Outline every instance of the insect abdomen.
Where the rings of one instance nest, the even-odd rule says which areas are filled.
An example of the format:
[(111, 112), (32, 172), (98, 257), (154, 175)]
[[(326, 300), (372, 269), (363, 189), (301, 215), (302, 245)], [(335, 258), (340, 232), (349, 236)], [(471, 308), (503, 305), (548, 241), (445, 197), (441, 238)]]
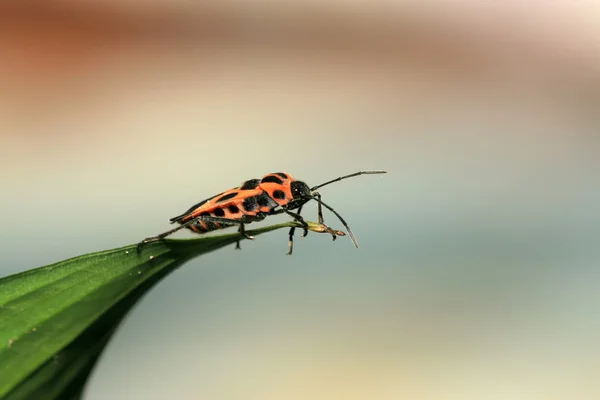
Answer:
[(232, 223), (223, 222), (205, 221), (200, 220), (188, 226), (188, 228), (197, 233), (204, 233), (236, 225), (239, 225), (233, 221), (240, 221), (244, 223), (252, 222), (264, 219), (268, 214), (277, 204), (266, 192), (259, 187), (260, 180), (256, 179), (252, 179), (243, 183), (240, 187), (235, 188), (222, 193), (200, 204), (200, 206), (179, 217), (172, 218), (172, 222), (177, 222), (182, 224), (197, 217), (204, 216), (232, 220)]

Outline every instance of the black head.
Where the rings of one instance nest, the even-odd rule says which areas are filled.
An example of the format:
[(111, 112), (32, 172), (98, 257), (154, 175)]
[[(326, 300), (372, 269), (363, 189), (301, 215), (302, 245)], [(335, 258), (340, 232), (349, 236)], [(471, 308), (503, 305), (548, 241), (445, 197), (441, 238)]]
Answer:
[(295, 181), (291, 182), (291, 189), (292, 195), (294, 200), (305, 199), (309, 200), (312, 196), (311, 191), (309, 187), (306, 183), (299, 181)]

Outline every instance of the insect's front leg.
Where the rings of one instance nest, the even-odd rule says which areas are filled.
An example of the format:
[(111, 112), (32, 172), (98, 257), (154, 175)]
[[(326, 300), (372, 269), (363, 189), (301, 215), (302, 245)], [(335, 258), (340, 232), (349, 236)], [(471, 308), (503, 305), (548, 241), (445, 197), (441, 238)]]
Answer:
[(317, 202), (318, 206), (318, 222), (321, 224), (325, 223), (324, 222), (323, 214), (322, 210), (321, 197), (320, 193), (316, 192), (314, 192), (313, 195), (315, 197), (320, 201)]
[[(317, 202), (318, 206), (318, 221), (320, 224), (324, 224), (323, 212), (322, 211), (321, 197), (320, 193), (316, 192), (313, 192), (313, 196), (317, 198), (319, 201)], [(331, 229), (327, 231), (332, 235), (334, 242), (337, 238), (337, 236), (335, 232)]]

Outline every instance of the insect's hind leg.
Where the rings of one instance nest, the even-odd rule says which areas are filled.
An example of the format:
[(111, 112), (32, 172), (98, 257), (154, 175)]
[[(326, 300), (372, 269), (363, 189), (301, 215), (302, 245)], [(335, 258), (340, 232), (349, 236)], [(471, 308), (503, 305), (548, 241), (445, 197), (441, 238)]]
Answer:
[[(175, 228), (155, 236), (147, 238), (138, 243), (137, 248), (138, 253), (143, 245), (154, 242), (159, 241), (168, 236), (180, 230), (188, 227), (193, 224), (201, 221), (208, 222), (218, 223), (227, 226), (235, 225), (239, 225), (243, 226), (243, 223), (241, 221), (233, 219), (223, 218), (208, 216), (198, 216), (187, 221), (179, 226)], [(248, 235), (242, 230), (241, 232), (246, 238), (251, 239), (255, 239)]]
[(162, 233), (158, 235), (146, 238), (137, 244), (137, 251), (140, 252), (141, 248), (146, 244), (151, 243), (162, 240), (164, 238), (180, 230), (188, 227), (193, 224), (199, 220), (198, 218), (194, 218), (168, 231)]

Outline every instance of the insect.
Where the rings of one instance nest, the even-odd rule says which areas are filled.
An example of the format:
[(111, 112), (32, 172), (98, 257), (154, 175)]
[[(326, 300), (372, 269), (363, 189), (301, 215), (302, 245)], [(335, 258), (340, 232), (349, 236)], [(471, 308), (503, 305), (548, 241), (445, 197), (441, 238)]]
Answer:
[[(255, 239), (246, 233), (244, 225), (265, 219), (268, 215), (288, 214), (301, 224), (303, 228), (303, 236), (308, 235), (308, 225), (300, 214), (304, 205), (312, 199), (318, 203), (318, 223), (324, 223), (322, 206), (333, 213), (345, 227), (355, 247), (358, 248), (358, 242), (345, 220), (332, 208), (321, 200), (321, 194), (316, 190), (322, 187), (349, 178), (366, 174), (383, 174), (387, 171), (373, 170), (375, 171), (361, 171), (336, 178), (311, 188), (306, 183), (296, 180), (288, 173), (280, 172), (268, 174), (260, 179), (251, 179), (246, 181), (240, 186), (218, 194), (202, 201), (189, 208), (186, 212), (170, 219), (170, 223), (179, 223), (179, 226), (166, 232), (145, 239), (138, 244), (138, 249), (143, 245), (151, 242), (158, 241), (184, 228), (200, 234), (233, 226), (239, 226), (238, 232), (248, 239)], [(289, 230), (288, 254), (292, 255), (295, 226)], [(333, 240), (342, 233), (327, 227), (327, 232), (333, 236)], [(240, 249), (238, 240), (236, 248)]]

